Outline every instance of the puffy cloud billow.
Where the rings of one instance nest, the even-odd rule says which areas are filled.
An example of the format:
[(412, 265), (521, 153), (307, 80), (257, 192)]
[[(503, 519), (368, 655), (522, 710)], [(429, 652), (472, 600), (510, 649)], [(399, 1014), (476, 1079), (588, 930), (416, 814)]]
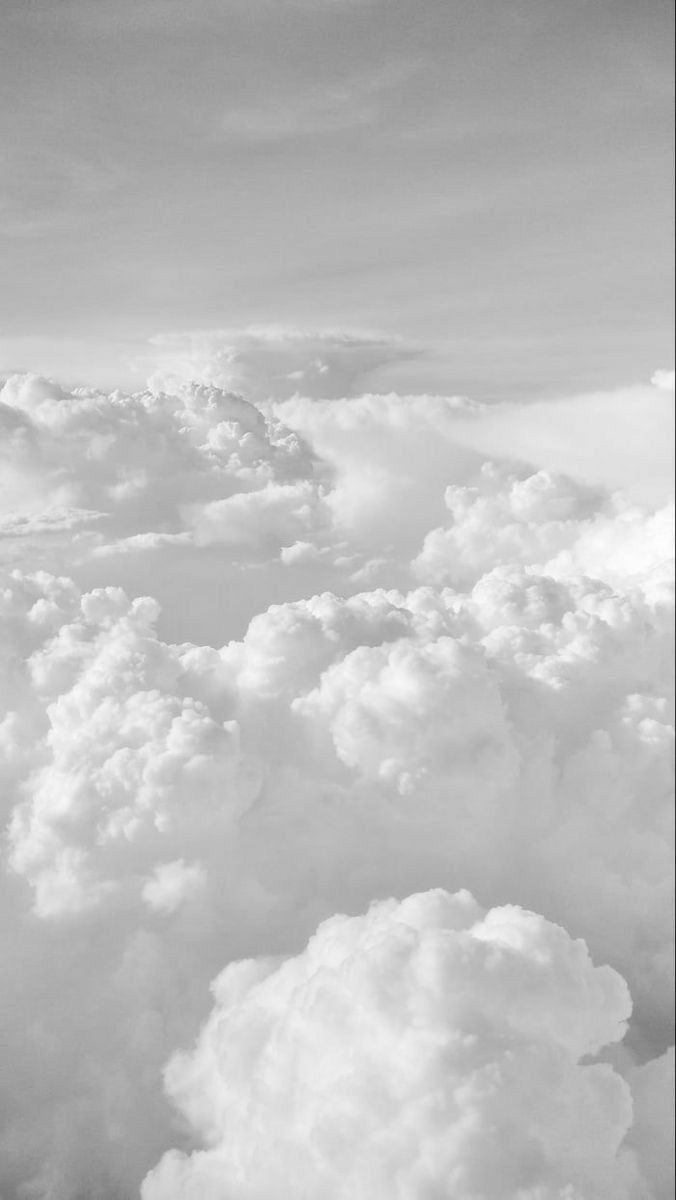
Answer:
[(375, 905), (364, 918), (333, 917), (322, 925), (301, 955), (281, 962), (251, 961), (228, 966), (213, 985), (215, 1006), (193, 1053), (174, 1057), (166, 1071), (167, 1090), (209, 1147), (188, 1157), (169, 1152), (141, 1189), (145, 1200), (288, 1195), (370, 1198), (445, 1196), (629, 1196), (637, 1176), (620, 1148), (632, 1118), (629, 1088), (607, 1064), (581, 1064), (581, 1058), (622, 1037), (630, 1006), (626, 985), (611, 968), (594, 968), (583, 943), (573, 942), (563, 930), (519, 908), (502, 907), (484, 913), (469, 894), (434, 891)]
[[(542, 406), (487, 408), (463, 398), (360, 393), (358, 380), (392, 355), (413, 352), (374, 338), (250, 329), (243, 335), (200, 335), (159, 346), (151, 384), (136, 395), (67, 388), (33, 376), (12, 376), (0, 393), (2, 480), (0, 488), (0, 790), (3, 812), (0, 935), (3, 953), (0, 1196), (6, 1200), (465, 1200), (664, 1200), (673, 1187), (670, 1111), (673, 1079), (673, 513), (660, 445), (648, 485), (617, 487), (627, 461), (611, 437), (598, 470), (599, 416), (612, 403), (628, 428), (642, 402), (650, 430), (662, 430), (672, 378), (660, 371), (651, 384), (593, 400), (585, 455), (563, 434), (536, 453)], [(585, 411), (576, 397), (552, 408), (554, 432)]]

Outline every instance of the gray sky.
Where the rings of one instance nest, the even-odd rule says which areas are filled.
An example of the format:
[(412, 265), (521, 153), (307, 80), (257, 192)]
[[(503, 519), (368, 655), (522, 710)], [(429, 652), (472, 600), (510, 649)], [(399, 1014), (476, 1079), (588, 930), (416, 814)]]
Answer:
[(377, 330), (410, 338), (431, 349), (379, 376), (382, 385), (468, 391), (480, 398), (557, 393), (642, 379), (671, 360), (671, 2), (656, 0), (216, 0), (3, 0), (1, 73), (3, 158), (0, 223), (4, 287), (0, 312), (0, 370), (33, 369), (96, 382), (129, 382), (129, 363), (153, 334), (274, 322), (299, 327)]

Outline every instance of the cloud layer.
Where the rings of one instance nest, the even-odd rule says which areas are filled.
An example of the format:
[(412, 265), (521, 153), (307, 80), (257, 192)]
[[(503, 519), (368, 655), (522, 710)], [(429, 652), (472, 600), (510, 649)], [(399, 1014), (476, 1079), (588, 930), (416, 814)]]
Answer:
[[(531, 406), (493, 412), (460, 397), (355, 394), (357, 377), (392, 349), (338, 334), (286, 336), (266, 330), (203, 345), (176, 345), (147, 389), (135, 395), (67, 389), (34, 376), (13, 376), (1, 390), (0, 785), (3, 807), (2, 944), (9, 983), (0, 1005), (7, 1055), (1, 1087), (0, 1192), (4, 1200), (126, 1200), (143, 1190), (144, 1200), (275, 1200), (292, 1186), (293, 1196), (578, 1200), (605, 1196), (664, 1200), (671, 1184), (668, 1100), (672, 1055), (673, 510), (663, 489), (617, 490), (626, 460), (611, 438), (602, 471), (565, 441), (524, 454), (524, 433), (541, 419)], [(605, 404), (634, 420), (637, 392), (629, 388), (591, 409), (589, 440)], [(670, 381), (663, 373), (641, 392), (658, 426)], [(559, 405), (580, 416), (579, 398)]]

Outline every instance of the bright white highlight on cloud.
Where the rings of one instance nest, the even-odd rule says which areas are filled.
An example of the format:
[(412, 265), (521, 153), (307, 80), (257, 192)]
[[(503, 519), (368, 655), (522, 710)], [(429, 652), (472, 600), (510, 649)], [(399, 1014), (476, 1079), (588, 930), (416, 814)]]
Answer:
[[(69, 389), (31, 375), (9, 378), (0, 394), (0, 792), (3, 808), (0, 941), (8, 984), (0, 1000), (3, 1047), (0, 1194), (4, 1200), (131, 1200), (143, 1185), (143, 1200), (348, 1200), (666, 1200), (673, 1182), (669, 1116), (673, 1057), (673, 523), (666, 448), (672, 402), (667, 376), (605, 396), (491, 409), (461, 397), (373, 395), (359, 381), (394, 350), (385, 339), (264, 330), (173, 339), (146, 390), (133, 395)], [(640, 410), (646, 415), (637, 441), (627, 442)], [(585, 441), (567, 425), (588, 420)]]

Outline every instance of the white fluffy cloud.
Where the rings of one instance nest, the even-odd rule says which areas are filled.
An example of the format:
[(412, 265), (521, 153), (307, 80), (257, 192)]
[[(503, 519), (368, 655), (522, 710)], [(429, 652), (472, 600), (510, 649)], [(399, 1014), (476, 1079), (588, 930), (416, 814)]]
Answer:
[[(7, 429), (0, 451), (0, 563), (22, 569), (27, 562), (59, 574), (68, 573), (87, 587), (120, 585), (133, 595), (150, 593), (161, 600), (164, 620), (173, 637), (191, 636), (189, 581), (202, 578), (207, 589), (201, 619), (209, 639), (224, 641), (260, 607), (259, 584), (242, 582), (241, 558), (254, 570), (278, 563), (281, 549), (298, 541), (323, 542), (327, 523), (324, 494), (330, 472), (296, 434), (240, 396), (209, 385), (186, 383), (170, 395), (152, 387), (134, 395), (67, 389), (33, 376), (12, 376), (0, 391), (0, 423)], [(241, 596), (231, 612), (213, 607), (212, 588)]]
[(79, 389), (68, 391), (35, 376), (12, 376), (0, 391), (0, 409), (7, 431), (2, 456), (8, 470), (5, 505), (17, 517), (69, 506), (105, 517), (105, 541), (141, 533), (172, 535), (191, 531), (194, 506), (218, 502), (274, 484), (287, 485), (312, 474), (312, 456), (295, 435), (240, 396), (215, 387), (190, 383), (169, 396), (154, 388), (134, 395), (108, 394)]
[(405, 639), (379, 647), (361, 647), (323, 673), (319, 687), (295, 702), (296, 710), (329, 730), (338, 759), (367, 779), (395, 780), (398, 790), (407, 793), (430, 774), (443, 774), (449, 788), (462, 790), (464, 779), (473, 791), (483, 776), (493, 779), (509, 774), (509, 736), (498, 688), (482, 653), (451, 637), (441, 637), (423, 646)]
[(632, 1120), (629, 1087), (606, 1065), (582, 1065), (581, 1058), (622, 1037), (630, 1006), (626, 985), (610, 968), (594, 968), (584, 945), (532, 913), (510, 907), (483, 912), (469, 894), (436, 891), (375, 905), (364, 918), (334, 917), (321, 926), (302, 955), (282, 962), (242, 962), (226, 968), (213, 985), (215, 1006), (193, 1053), (177, 1056), (166, 1069), (167, 1090), (206, 1146), (188, 1157), (170, 1152), (145, 1181), (143, 1200), (228, 1200), (235, 1196), (269, 1200), (282, 1194), (363, 1200), (412, 1200), (433, 1195), (456, 1200), (571, 1196), (634, 1197), (638, 1180), (633, 1162), (620, 1148)]
[[(7, 1053), (0, 1098), (8, 1122), (0, 1134), (0, 1193), (4, 1200), (273, 1199), (293, 1171), (295, 1195), (664, 1200), (670, 1187), (669, 1140), (663, 1115), (671, 1061), (673, 843), (673, 508), (609, 490), (565, 451), (528, 462), (515, 449), (528, 414), (512, 414), (513, 444), (487, 456), (470, 430), (489, 434), (491, 416), (468, 400), (390, 395), (310, 400), (287, 378), (275, 396), (274, 374), (308, 355), (308, 342), (267, 335), (242, 350), (237, 386), (247, 388), (262, 354), (259, 382), (247, 398), (224, 389), (235, 377), (158, 384), (132, 396), (68, 390), (35, 377), (12, 377), (1, 393), (0, 790), (4, 825), (0, 937), (11, 985), (0, 1003)], [(332, 389), (379, 347), (344, 348), (330, 335), (309, 348), (337, 356)], [(173, 1059), (165, 1075), (170, 1098), (193, 1127), (177, 1131), (164, 1093), (161, 1067), (179, 1047), (191, 1047), (207, 1014), (209, 980), (218, 977), (215, 1006), (193, 1050)]]
[[(22, 685), (29, 691), (32, 703), (18, 712), (10, 709), (5, 720), (10, 763), (30, 744), (22, 793), (29, 798), (15, 805), (9, 825), (10, 865), (34, 885), (37, 913), (47, 916), (80, 910), (101, 901), (105, 894), (140, 883), (145, 859), (171, 846), (181, 849), (200, 839), (218, 839), (256, 796), (257, 774), (242, 768), (237, 722), (223, 719), (224, 697), (216, 714), (205, 701), (190, 694), (190, 673), (179, 652), (159, 641), (153, 629), (158, 607), (150, 599), (131, 601), (118, 589), (105, 589), (78, 598), (69, 593), (71, 611), (55, 633), (47, 624), (48, 638), (26, 658)], [(167, 882), (166, 869), (143, 889), (146, 898), (159, 895)], [(41, 597), (24, 615), (27, 626), (49, 601)], [(20, 594), (37, 586), (44, 581), (17, 579), (13, 587)], [(59, 587), (58, 581), (46, 580), (46, 593)]]
[(449, 485), (444, 494), (449, 523), (427, 533), (413, 569), (425, 581), (466, 586), (494, 565), (519, 563), (557, 577), (579, 573), (628, 586), (670, 580), (673, 568), (674, 516), (673, 502), (651, 512), (618, 496), (608, 498), (565, 477), (525, 470), (517, 473), (488, 462), (472, 486)]

